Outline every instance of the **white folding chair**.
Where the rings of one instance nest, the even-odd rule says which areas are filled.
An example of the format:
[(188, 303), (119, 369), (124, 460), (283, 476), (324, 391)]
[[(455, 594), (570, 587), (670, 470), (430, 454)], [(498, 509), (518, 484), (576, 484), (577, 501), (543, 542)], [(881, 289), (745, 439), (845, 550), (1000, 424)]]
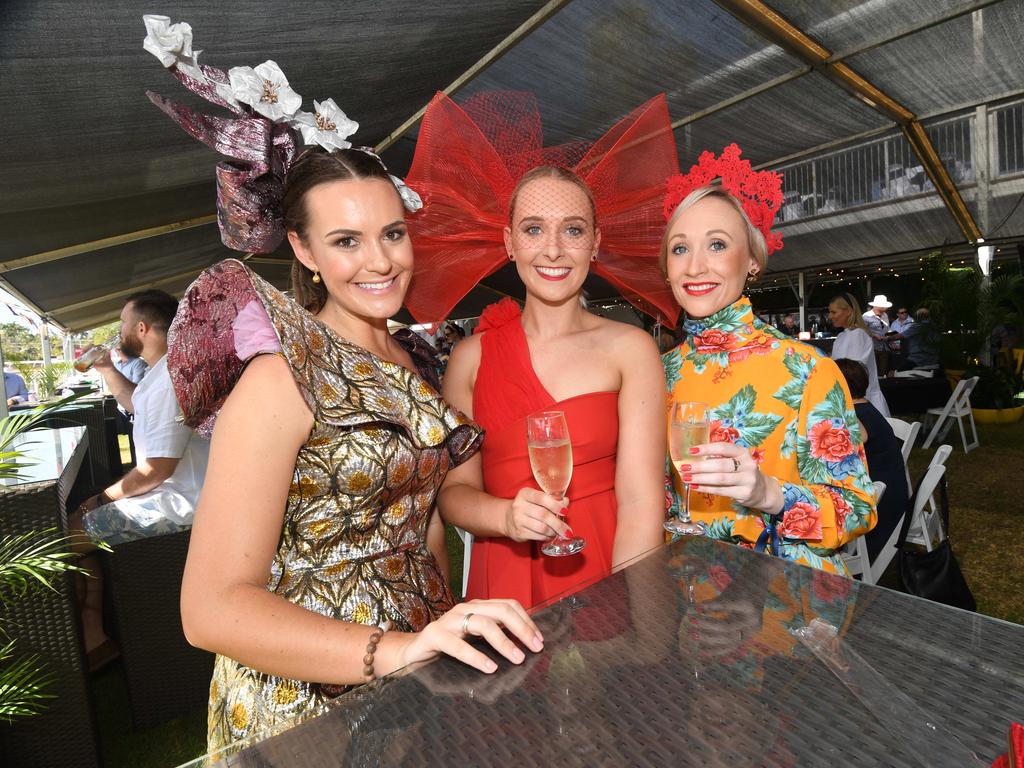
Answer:
[(467, 590), (471, 559), (471, 553), (474, 540), (474, 535), (456, 526), (455, 529), (464, 546), (464, 550), (462, 576), (462, 597), (464, 598)]
[(936, 450), (929, 464), (929, 468), (936, 465), (944, 465), (946, 460), (952, 451), (952, 446), (948, 444), (941, 444)]
[[(880, 573), (872, 580), (873, 569), (869, 559), (865, 536), (860, 536), (852, 542), (846, 545), (842, 554), (842, 558), (852, 576), (860, 576), (863, 583), (875, 584)], [(886, 483), (876, 480), (873, 484), (876, 506), (886, 489)], [(896, 526), (898, 535), (900, 526)]]
[(887, 417), (887, 421), (892, 428), (896, 437), (902, 441), (902, 445), (901, 452), (903, 457), (907, 482), (908, 493), (911, 493), (913, 488), (909, 470), (909, 461), (911, 453), (921, 428), (921, 422), (917, 421), (911, 423), (892, 417)]
[[(960, 431), (965, 453), (978, 446), (979, 442), (969, 399), (971, 393), (980, 378), (976, 376), (966, 379), (961, 379), (951, 396), (943, 408), (932, 408), (927, 411), (926, 420), (934, 416), (936, 420), (934, 425), (923, 444), (923, 448), (929, 448), (936, 438), (941, 439), (952, 425), (952, 420), (956, 419)], [(964, 418), (969, 420), (973, 438), (972, 442), (968, 443), (964, 426)]]
[[(928, 466), (929, 469), (934, 466), (945, 466), (945, 462), (953, 450), (951, 445), (944, 443), (937, 448)], [(938, 510), (938, 504), (933, 491), (929, 496), (929, 509), (934, 510)]]
[(940, 480), (945, 473), (946, 467), (940, 463), (929, 467), (917, 490), (914, 506), (910, 513), (912, 516), (906, 540), (908, 542), (923, 545), (928, 552), (932, 551), (933, 547), (944, 538), (944, 534), (938, 506), (933, 496)]

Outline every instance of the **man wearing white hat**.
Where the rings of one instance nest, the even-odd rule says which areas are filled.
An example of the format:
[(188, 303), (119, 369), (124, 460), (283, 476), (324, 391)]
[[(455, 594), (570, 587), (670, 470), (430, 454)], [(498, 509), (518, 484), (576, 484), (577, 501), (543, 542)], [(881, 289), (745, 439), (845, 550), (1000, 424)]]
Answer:
[(864, 313), (863, 317), (869, 334), (873, 340), (877, 367), (879, 376), (884, 376), (888, 369), (888, 345), (885, 337), (889, 332), (889, 320), (886, 310), (893, 306), (887, 299), (885, 295), (880, 294), (875, 296), (873, 301), (868, 302), (869, 310)]

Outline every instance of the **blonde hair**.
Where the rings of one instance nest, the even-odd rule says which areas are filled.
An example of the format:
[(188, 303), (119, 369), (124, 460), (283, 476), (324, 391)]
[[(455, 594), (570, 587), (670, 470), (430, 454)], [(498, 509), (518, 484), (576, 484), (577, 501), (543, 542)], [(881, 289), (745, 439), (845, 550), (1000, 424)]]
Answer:
[(751, 221), (738, 200), (730, 194), (724, 191), (719, 184), (710, 184), (696, 189), (689, 193), (674, 210), (667, 223), (662, 240), (659, 253), (659, 266), (663, 274), (667, 274), (667, 262), (669, 235), (675, 222), (682, 213), (707, 197), (713, 197), (727, 201), (740, 216), (746, 227), (748, 247), (751, 256), (757, 264), (759, 273), (766, 269), (767, 255), (767, 245), (763, 234)]
[(845, 329), (858, 329), (866, 330), (867, 326), (863, 318), (859, 303), (855, 297), (848, 293), (844, 293), (833, 297), (829, 304), (830, 306), (834, 304), (840, 309), (848, 309), (850, 312), (850, 316)]

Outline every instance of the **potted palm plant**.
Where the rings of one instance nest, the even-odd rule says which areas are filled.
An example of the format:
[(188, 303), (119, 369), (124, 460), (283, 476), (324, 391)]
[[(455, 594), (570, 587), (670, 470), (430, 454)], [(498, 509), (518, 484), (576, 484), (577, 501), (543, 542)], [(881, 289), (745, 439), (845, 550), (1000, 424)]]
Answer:
[(969, 367), (965, 375), (969, 377), (976, 376), (980, 379), (972, 392), (970, 400), (975, 421), (981, 423), (1011, 423), (1019, 421), (1024, 415), (1024, 402), (1018, 396), (1024, 388), (1024, 382), (1013, 369), (1005, 366), (989, 366), (977, 364)]

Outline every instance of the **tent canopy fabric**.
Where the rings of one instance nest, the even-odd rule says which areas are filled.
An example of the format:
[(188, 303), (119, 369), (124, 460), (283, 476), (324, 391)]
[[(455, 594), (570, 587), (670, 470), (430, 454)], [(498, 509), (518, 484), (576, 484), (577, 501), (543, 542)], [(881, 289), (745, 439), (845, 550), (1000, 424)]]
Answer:
[[(729, 0), (612, 0), (409, 2), (294, 3), (180, 0), (163, 9), (131, 0), (71, 5), (54, 0), (16, 1), (0, 6), (1, 166), (7, 183), (0, 185), (0, 280), (56, 323), (76, 331), (116, 317), (127, 294), (152, 285), (179, 294), (201, 269), (228, 255), (213, 219), (215, 153), (191, 139), (145, 100), (147, 88), (208, 112), (215, 109), (187, 93), (142, 47), (142, 14), (158, 12), (191, 24), (202, 60), (224, 69), (274, 59), (310, 108), (314, 99), (332, 98), (361, 125), (354, 141), (379, 145), (427, 104), (434, 92), (459, 81), (456, 102), (488, 88), (536, 92), (549, 143), (593, 138), (657, 92), (666, 92), (682, 167), (689, 167), (701, 152), (736, 141), (754, 164), (784, 173), (783, 250), (771, 258), (770, 271), (789, 270), (966, 243), (970, 238), (937, 189), (926, 160), (893, 118), (893, 104), (920, 123), (947, 177), (983, 237), (1001, 242), (1024, 239), (1024, 53), (1018, 41), (1024, 25), (1024, 0), (767, 0), (767, 4)], [(504, 268), (466, 298), (452, 316), (469, 316), (500, 296), (521, 291), (514, 274)], [(416, 142), (416, 124), (388, 144), (382, 157), (399, 174), (408, 168)], [(286, 248), (250, 263), (276, 285), (286, 286), (290, 254)], [(803, 45), (777, 38), (764, 20), (768, 10), (789, 25)], [(876, 91), (858, 91), (842, 81), (845, 66)], [(596, 298), (614, 295), (614, 288), (595, 279), (587, 287)], [(507, 50), (487, 66), (475, 66), (505, 41)]]

